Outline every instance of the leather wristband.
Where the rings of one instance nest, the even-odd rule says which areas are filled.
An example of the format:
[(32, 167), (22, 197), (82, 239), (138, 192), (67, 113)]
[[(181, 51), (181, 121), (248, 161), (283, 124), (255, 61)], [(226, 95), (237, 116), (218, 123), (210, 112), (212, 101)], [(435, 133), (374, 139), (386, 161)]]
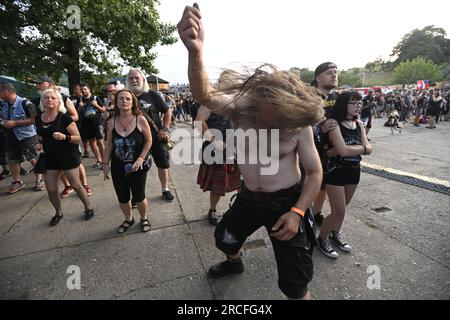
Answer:
[(291, 209), (290, 210), (298, 214), (299, 216), (303, 218), (305, 214), (306, 213), (302, 210), (296, 207), (291, 207)]
[(65, 140), (69, 142), (71, 141), (71, 135), (69, 134), (67, 135), (65, 135)]

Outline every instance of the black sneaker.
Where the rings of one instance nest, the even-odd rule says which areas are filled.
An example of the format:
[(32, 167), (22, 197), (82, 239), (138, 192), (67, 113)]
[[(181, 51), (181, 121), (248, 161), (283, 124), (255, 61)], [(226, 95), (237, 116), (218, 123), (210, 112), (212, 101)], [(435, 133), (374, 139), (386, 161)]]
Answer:
[(11, 174), (9, 170), (4, 169), (0, 174), (0, 180), (2, 180), (10, 176)]
[(339, 246), (339, 248), (343, 251), (347, 252), (351, 252), (352, 251), (352, 247), (347, 244), (343, 239), (341, 233), (336, 231), (332, 231), (330, 234), (330, 238), (329, 236), (330, 241)]
[(50, 226), (56, 226), (60, 221), (63, 217), (63, 215), (59, 215), (55, 214), (55, 216), (53, 216), (50, 222)]
[(321, 239), (319, 236), (318, 239), (318, 246), (321, 251), (328, 257), (333, 259), (337, 259), (338, 257), (338, 255), (331, 245), (330, 240), (326, 239)]
[(85, 213), (85, 220), (89, 220), (94, 217), (94, 209), (88, 209), (90, 210), (86, 210)]
[(89, 151), (85, 151), (83, 155), (83, 158), (89, 158), (90, 156)]
[(169, 201), (173, 201), (174, 199), (174, 197), (169, 190), (166, 190), (162, 192), (162, 195), (165, 200)]
[(208, 213), (208, 220), (211, 225), (216, 226), (218, 222), (218, 216), (216, 210), (212, 210), (210, 209)]
[(242, 273), (244, 270), (244, 266), (240, 258), (239, 259), (234, 261), (228, 259), (209, 268), (208, 275), (213, 278), (219, 278), (224, 276), (228, 274), (235, 274)]
[(314, 219), (315, 223), (317, 226), (321, 226), (323, 222), (324, 218), (323, 214), (320, 211), (319, 213), (314, 215)]

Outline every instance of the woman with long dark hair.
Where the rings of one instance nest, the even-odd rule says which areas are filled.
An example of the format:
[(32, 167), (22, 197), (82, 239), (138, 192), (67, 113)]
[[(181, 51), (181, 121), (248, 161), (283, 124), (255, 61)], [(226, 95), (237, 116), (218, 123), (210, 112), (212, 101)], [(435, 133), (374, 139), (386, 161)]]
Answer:
[(145, 193), (146, 178), (149, 167), (147, 160), (148, 154), (152, 144), (152, 140), (150, 127), (146, 119), (142, 114), (140, 106), (135, 95), (129, 90), (124, 89), (117, 92), (114, 108), (114, 115), (108, 122), (108, 126), (107, 139), (104, 156), (104, 173), (105, 179), (109, 179), (110, 169), (115, 190), (125, 219), (122, 224), (118, 227), (118, 233), (121, 234), (128, 230), (134, 223), (130, 199), (130, 190), (137, 205), (140, 216), (141, 230), (145, 232), (149, 231), (151, 226), (147, 214), (148, 204)]
[(338, 97), (335, 106), (334, 119), (338, 122), (339, 126), (331, 130), (328, 134), (330, 148), (322, 158), (323, 162), (324, 182), (331, 208), (331, 214), (326, 217), (322, 224), (318, 241), (320, 250), (328, 257), (336, 259), (338, 255), (331, 245), (332, 242), (345, 252), (350, 252), (352, 249), (344, 240), (340, 231), (344, 220), (346, 207), (350, 202), (357, 188), (360, 178), (360, 167), (361, 155), (369, 155), (372, 151), (372, 146), (368, 141), (363, 124), (358, 118), (363, 104), (361, 95), (357, 92), (345, 92)]

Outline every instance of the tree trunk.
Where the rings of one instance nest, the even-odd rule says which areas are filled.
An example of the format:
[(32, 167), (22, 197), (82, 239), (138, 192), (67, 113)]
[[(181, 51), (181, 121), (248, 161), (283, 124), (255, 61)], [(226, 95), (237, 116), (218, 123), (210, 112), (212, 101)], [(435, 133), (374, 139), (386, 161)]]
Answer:
[(73, 88), (75, 85), (80, 83), (80, 61), (79, 52), (80, 44), (78, 38), (70, 38), (67, 43), (68, 47), (68, 64), (65, 66), (67, 70), (68, 74), (68, 79), (70, 94), (73, 95)]

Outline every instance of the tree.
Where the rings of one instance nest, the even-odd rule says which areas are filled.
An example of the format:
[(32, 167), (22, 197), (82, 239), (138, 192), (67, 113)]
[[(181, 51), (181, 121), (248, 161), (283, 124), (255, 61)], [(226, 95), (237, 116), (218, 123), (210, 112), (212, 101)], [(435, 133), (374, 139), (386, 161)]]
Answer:
[(450, 39), (446, 38), (446, 33), (444, 29), (435, 27), (431, 25), (420, 30), (416, 29), (405, 35), (404, 35), (402, 39), (392, 51), (391, 56), (397, 58), (394, 62), (394, 67), (405, 61), (414, 59), (420, 56), (437, 64), (447, 63), (450, 62)]
[(304, 68), (293, 67), (289, 69), (289, 71), (295, 74), (305, 83), (310, 84), (314, 79), (314, 71)]
[(442, 80), (442, 75), (440, 71), (438, 66), (431, 61), (426, 59), (419, 57), (411, 61), (408, 60), (402, 63), (394, 69), (393, 76), (393, 82), (397, 84), (413, 84), (418, 80), (422, 80), (426, 79), (431, 80), (438, 81)]
[(3, 0), (0, 6), (0, 20), (5, 27), (0, 28), (0, 55), (2, 59), (0, 66), (0, 73), (6, 74), (25, 79), (38, 75), (46, 74), (58, 79), (62, 72), (67, 72), (70, 87), (79, 82), (81, 74), (103, 77), (120, 72), (121, 68), (126, 65), (142, 68), (146, 73), (157, 73), (153, 63), (157, 54), (151, 51), (157, 44), (168, 45), (176, 42), (173, 32), (177, 29), (174, 25), (160, 23), (156, 6), (159, 0), (102, 0), (98, 1), (80, 0)]
[(361, 77), (363, 73), (364, 70), (359, 68), (354, 68), (344, 71), (344, 70), (339, 73), (339, 85), (349, 85), (353, 87), (360, 87), (362, 86), (362, 82)]
[(366, 64), (364, 68), (366, 70), (369, 72), (380, 72), (384, 71), (388, 68), (389, 64), (388, 62), (384, 61), (382, 57), (378, 57), (373, 61)]

